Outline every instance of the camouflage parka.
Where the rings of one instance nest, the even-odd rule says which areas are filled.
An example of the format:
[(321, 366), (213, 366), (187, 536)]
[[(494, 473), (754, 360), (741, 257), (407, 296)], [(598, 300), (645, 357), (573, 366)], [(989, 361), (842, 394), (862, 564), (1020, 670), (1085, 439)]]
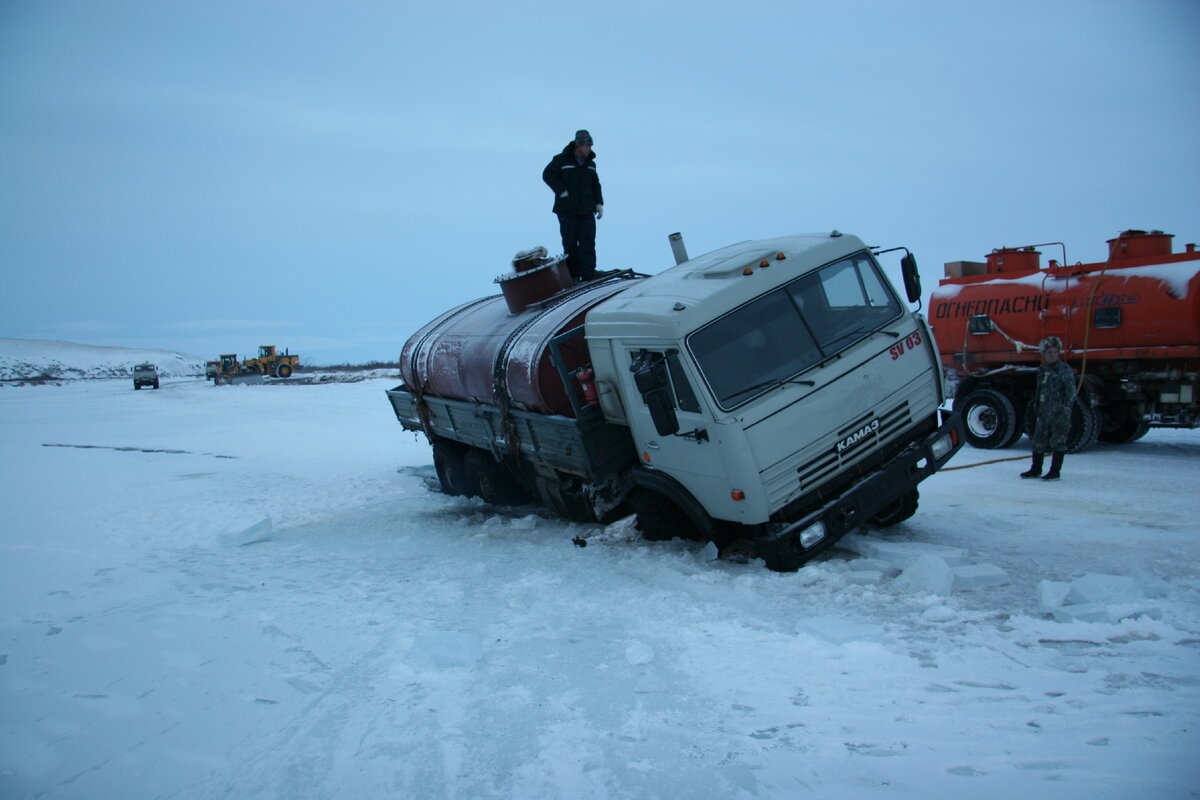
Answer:
[(1074, 403), (1076, 384), (1074, 371), (1064, 362), (1060, 360), (1051, 365), (1043, 365), (1039, 370), (1035, 395), (1030, 402), (1027, 412), (1034, 421), (1032, 440), (1033, 453), (1066, 452), (1067, 439), (1070, 428), (1072, 407)]

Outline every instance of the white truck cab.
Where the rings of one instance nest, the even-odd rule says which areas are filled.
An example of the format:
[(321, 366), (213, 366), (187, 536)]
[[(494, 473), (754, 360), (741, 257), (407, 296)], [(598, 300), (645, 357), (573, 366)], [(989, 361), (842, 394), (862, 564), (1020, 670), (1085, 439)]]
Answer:
[[(924, 319), (901, 302), (869, 249), (856, 237), (834, 233), (794, 236), (736, 244), (686, 262), (639, 283), (589, 312), (585, 326), (602, 411), (610, 422), (629, 424), (639, 457), (639, 484), (666, 494), (686, 511), (692, 501), (704, 511), (687, 515), (706, 538), (714, 533), (702, 517), (754, 527), (788, 522), (850, 486), (895, 453), (939, 430), (942, 380), (939, 361)], [(915, 481), (877, 494), (887, 502), (862, 504), (850, 513), (861, 522), (891, 508), (893, 517), (910, 515), (916, 508)], [(939, 432), (941, 464), (959, 447), (952, 427)], [(836, 533), (827, 523), (826, 532), (814, 545)]]

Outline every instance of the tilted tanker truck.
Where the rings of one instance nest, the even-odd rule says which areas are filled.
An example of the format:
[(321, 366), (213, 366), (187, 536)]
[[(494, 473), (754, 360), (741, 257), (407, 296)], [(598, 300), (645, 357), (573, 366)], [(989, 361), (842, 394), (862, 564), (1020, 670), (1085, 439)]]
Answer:
[[(403, 347), (400, 365), (403, 384), (386, 393), (403, 428), (426, 433), (442, 491), (506, 505), (540, 501), (568, 519), (604, 523), (633, 512), (645, 539), (682, 537), (713, 541), (724, 555), (759, 556), (774, 570), (793, 570), (863, 524), (893, 525), (916, 512), (919, 483), (945, 464), (963, 444), (957, 416), (941, 412), (943, 379), (935, 346), (923, 317), (904, 306), (871, 251), (859, 238), (834, 232), (739, 243), (690, 260), (677, 234), (671, 236), (677, 264), (653, 276), (615, 270), (586, 283), (574, 284), (560, 259), (546, 259), (544, 248), (517, 254), (512, 271), (496, 279), (503, 292), (452, 308), (421, 328)], [(921, 297), (915, 258), (906, 253), (901, 263), (910, 303)]]
[(1070, 453), (1096, 442), (1125, 443), (1137, 440), (1151, 427), (1196, 428), (1200, 423), (1200, 254), (1193, 243), (1174, 253), (1170, 235), (1159, 231), (1126, 230), (1108, 241), (1110, 255), (1105, 262), (1068, 265), (1063, 244), (1061, 261), (1054, 259), (1042, 267), (1040, 245), (997, 248), (982, 262), (950, 262), (931, 300), (930, 313), (948, 380), (956, 385), (954, 406), (964, 420), (968, 443), (987, 450), (1013, 445), (1027, 430), (1026, 408), (1035, 388), (1039, 356), (1038, 342), (1055, 334), (1063, 341), (1062, 357), (1074, 368), (1079, 378), (1068, 443)]

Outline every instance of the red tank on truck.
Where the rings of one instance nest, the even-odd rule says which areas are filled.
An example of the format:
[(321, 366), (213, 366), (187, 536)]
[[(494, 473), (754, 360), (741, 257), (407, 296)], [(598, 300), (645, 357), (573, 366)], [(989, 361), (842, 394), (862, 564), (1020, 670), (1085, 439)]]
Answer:
[[(1195, 428), (1200, 425), (1197, 376), (1200, 369), (1200, 255), (1194, 243), (1174, 253), (1171, 235), (1160, 231), (1126, 230), (1108, 241), (1108, 257), (1104, 262), (1067, 264), (1065, 244), (1053, 243), (994, 249), (982, 262), (952, 262), (945, 264), (945, 277), (932, 295), (930, 314), (947, 377), (970, 444), (987, 449), (1012, 446), (1028, 430), (1026, 409), (1034, 390), (1039, 359), (1038, 343), (1045, 337), (1055, 335), (1063, 341), (1063, 358), (1076, 370), (1079, 380), (1067, 450), (1076, 453), (1098, 440), (1113, 443), (1133, 442), (1153, 427)], [(1041, 264), (1041, 248), (1050, 248), (1063, 257)]]
[(876, 256), (859, 238), (835, 232), (744, 242), (689, 259), (679, 234), (671, 235), (676, 264), (652, 276), (631, 270), (610, 270), (585, 283), (575, 284), (559, 259), (546, 258), (541, 248), (517, 254), (511, 271), (497, 278), (502, 293), (467, 302), (438, 316), (410, 338), (401, 353), (402, 384), (386, 393), (402, 426), (427, 435), (442, 492), (478, 497), (495, 504), (542, 503), (571, 520), (606, 523), (632, 513), (645, 539), (684, 537), (715, 542), (723, 556), (761, 557), (771, 569), (794, 570), (852, 530), (898, 523), (917, 511), (918, 484), (944, 465), (963, 444), (958, 416), (943, 410), (943, 377), (935, 344), (923, 316), (908, 307), (921, 297), (915, 258), (907, 252), (899, 259), (908, 303), (897, 293)]

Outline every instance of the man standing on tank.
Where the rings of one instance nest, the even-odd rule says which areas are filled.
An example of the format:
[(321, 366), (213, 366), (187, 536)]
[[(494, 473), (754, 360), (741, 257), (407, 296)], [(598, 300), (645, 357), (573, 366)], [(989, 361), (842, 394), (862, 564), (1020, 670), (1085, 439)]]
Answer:
[[(1038, 375), (1035, 393), (1027, 413), (1036, 421), (1032, 437), (1032, 464), (1028, 471), (1021, 473), (1021, 478), (1040, 478), (1044, 480), (1060, 480), (1076, 390), (1075, 372), (1061, 359), (1061, 340), (1055, 336), (1049, 336), (1040, 343), (1042, 362)], [(1052, 454), (1050, 470), (1042, 476), (1044, 458), (1046, 453)]]
[(558, 216), (561, 234), (568, 270), (577, 283), (595, 278), (596, 266), (595, 236), (597, 220), (603, 216), (603, 201), (601, 185), (595, 165), (595, 154), (592, 150), (593, 141), (588, 130), (578, 130), (573, 139), (550, 162), (543, 171), (543, 180), (553, 190), (555, 197), (553, 212)]

